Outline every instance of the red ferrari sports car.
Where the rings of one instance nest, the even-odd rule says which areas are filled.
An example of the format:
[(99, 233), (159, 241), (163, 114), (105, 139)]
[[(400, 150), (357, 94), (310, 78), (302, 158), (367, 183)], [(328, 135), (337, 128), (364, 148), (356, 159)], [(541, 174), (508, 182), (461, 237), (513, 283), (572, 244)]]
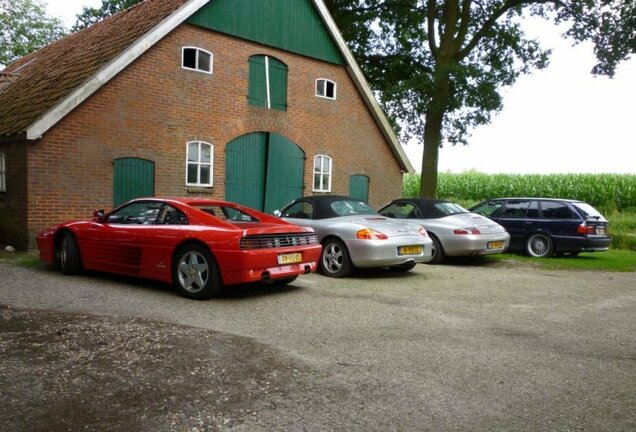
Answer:
[(218, 295), (224, 286), (261, 281), (281, 285), (294, 281), (298, 275), (315, 271), (321, 252), (321, 248), (313, 229), (296, 226), (280, 219), (237, 204), (223, 201), (197, 198), (177, 198), (171, 199), (143, 198), (130, 201), (107, 214), (97, 210), (92, 220), (69, 222), (54, 226), (38, 234), (37, 241), (41, 259), (46, 262), (59, 265), (64, 274), (75, 274), (84, 269), (130, 275), (173, 283), (183, 296), (195, 299), (204, 299)]

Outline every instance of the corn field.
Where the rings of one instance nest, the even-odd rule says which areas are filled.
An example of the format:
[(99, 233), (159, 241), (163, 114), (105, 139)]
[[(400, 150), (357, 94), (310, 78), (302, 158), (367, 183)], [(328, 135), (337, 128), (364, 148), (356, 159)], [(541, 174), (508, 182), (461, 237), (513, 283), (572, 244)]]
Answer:
[[(475, 172), (469, 172), (460, 174), (440, 173), (438, 181), (438, 196), (443, 199), (449, 199), (478, 202), (486, 199), (502, 197), (553, 197), (575, 199), (587, 202), (600, 210), (608, 212), (617, 211), (636, 210), (636, 175), (622, 174), (557, 174), (547, 175), (487, 174)], [(419, 194), (420, 174), (408, 174), (404, 176), (403, 191), (403, 197), (415, 197)]]

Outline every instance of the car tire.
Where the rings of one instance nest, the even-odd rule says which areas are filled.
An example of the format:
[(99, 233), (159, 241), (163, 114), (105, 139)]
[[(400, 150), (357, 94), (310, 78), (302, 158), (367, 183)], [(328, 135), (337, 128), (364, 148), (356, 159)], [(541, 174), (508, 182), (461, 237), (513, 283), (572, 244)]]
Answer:
[(554, 250), (553, 242), (551, 238), (547, 234), (541, 233), (536, 233), (529, 236), (526, 241), (526, 254), (532, 257), (542, 258), (549, 257), (553, 254)]
[(433, 258), (427, 263), (432, 264), (438, 264), (442, 262), (445, 258), (445, 254), (441, 244), (437, 237), (429, 232), (430, 237), (433, 242), (432, 248)]
[(339, 278), (347, 276), (352, 273), (353, 267), (347, 250), (344, 244), (340, 240), (333, 238), (326, 240), (323, 244), (323, 248), (320, 261), (320, 269), (323, 274), (329, 277)]
[(199, 300), (207, 299), (217, 296), (221, 293), (223, 288), (219, 274), (217, 265), (212, 255), (207, 248), (197, 244), (191, 244), (179, 249), (174, 256), (172, 270), (173, 283), (181, 295), (187, 298)]
[(76, 238), (72, 233), (67, 231), (63, 235), (60, 245), (59, 252), (59, 263), (62, 273), (66, 275), (74, 275), (79, 274), (82, 270), (82, 262), (79, 247)]

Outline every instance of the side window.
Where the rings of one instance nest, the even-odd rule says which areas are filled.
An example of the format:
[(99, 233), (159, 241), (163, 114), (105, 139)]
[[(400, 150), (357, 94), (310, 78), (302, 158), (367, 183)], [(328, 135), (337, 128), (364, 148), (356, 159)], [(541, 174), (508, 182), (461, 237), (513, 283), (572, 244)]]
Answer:
[(186, 186), (204, 186), (208, 187), (213, 186), (213, 167), (214, 149), (212, 145), (208, 143), (200, 141), (187, 142), (186, 181)]
[(182, 66), (183, 68), (211, 74), (213, 69), (213, 54), (200, 48), (192, 47), (182, 47)]
[(571, 211), (567, 205), (563, 203), (558, 202), (546, 201), (542, 201), (541, 206), (543, 218), (548, 219), (571, 219), (573, 216)]
[(0, 153), (0, 192), (6, 192), (6, 166), (5, 155), (2, 153)]
[(108, 223), (115, 224), (139, 224), (148, 225), (156, 223), (163, 203), (155, 201), (145, 201), (132, 203), (110, 214), (108, 218)]
[(332, 174), (332, 157), (325, 155), (316, 155), (314, 158), (313, 181), (313, 192), (331, 192)]
[(314, 212), (313, 205), (308, 202), (301, 201), (294, 204), (287, 209), (285, 211), (282, 216), (285, 217), (303, 219), (313, 219)]
[(266, 108), (285, 111), (287, 108), (287, 77), (288, 73), (286, 65), (278, 60), (272, 57), (261, 55), (256, 55), (249, 58), (249, 68), (248, 101), (250, 105)]
[(501, 216), (497, 213), (501, 213), (500, 209), (504, 206), (504, 201), (488, 201), (477, 206), (473, 208), (473, 212), (487, 217), (494, 216), (492, 217)]
[(511, 201), (507, 202), (503, 211), (500, 215), (500, 217), (509, 218), (524, 218), (526, 215), (526, 211), (529, 206), (529, 201)]
[(336, 99), (336, 83), (327, 79), (321, 78), (316, 80), (316, 87), (315, 96), (330, 99)]
[(187, 216), (179, 210), (167, 204), (165, 204), (161, 209), (156, 222), (157, 224), (166, 225), (187, 225), (188, 221)]
[(530, 204), (525, 217), (533, 219), (539, 218), (538, 203), (537, 201), (532, 201)]
[(422, 218), (419, 209), (413, 205), (408, 203), (396, 203), (398, 204), (393, 204), (381, 210), (380, 214), (387, 217), (400, 219), (417, 218)]

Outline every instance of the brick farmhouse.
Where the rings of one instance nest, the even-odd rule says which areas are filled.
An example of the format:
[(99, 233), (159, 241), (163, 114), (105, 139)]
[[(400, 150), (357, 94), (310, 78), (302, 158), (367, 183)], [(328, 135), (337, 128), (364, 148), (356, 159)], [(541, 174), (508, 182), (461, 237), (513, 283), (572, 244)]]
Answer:
[(377, 206), (401, 194), (402, 174), (413, 169), (322, 0), (147, 0), (20, 59), (0, 71), (0, 243), (22, 248), (33, 247), (35, 235), (47, 226), (62, 221), (89, 217), (95, 209), (112, 208), (131, 198), (141, 196), (177, 196), (192, 195), (231, 200), (269, 212), (300, 196), (315, 194), (352, 194)]

